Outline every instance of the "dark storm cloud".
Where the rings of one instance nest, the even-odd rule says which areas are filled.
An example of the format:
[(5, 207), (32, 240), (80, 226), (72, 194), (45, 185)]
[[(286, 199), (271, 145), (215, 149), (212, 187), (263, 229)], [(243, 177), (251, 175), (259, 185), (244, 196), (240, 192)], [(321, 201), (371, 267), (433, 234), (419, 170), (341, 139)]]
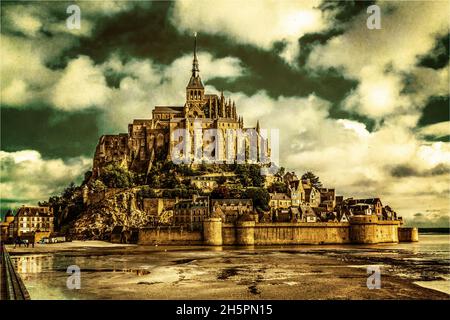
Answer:
[(375, 1), (328, 1), (324, 0), (319, 6), (319, 7), (323, 12), (327, 12), (331, 14), (333, 19), (337, 24), (342, 25), (346, 24), (354, 17), (361, 13), (366, 12), (367, 8), (371, 5), (375, 3)]
[(96, 21), (96, 28), (92, 37), (82, 39), (79, 46), (73, 55), (84, 54), (89, 56), (98, 63), (105, 61), (113, 51), (121, 53), (124, 59), (135, 58), (150, 58), (161, 64), (169, 64), (178, 57), (185, 53), (192, 52), (192, 38), (188, 36), (179, 34), (175, 28), (168, 19), (172, 2), (155, 2), (149, 7), (144, 10), (139, 7), (118, 14), (110, 17), (106, 16)]
[[(239, 58), (246, 71), (243, 76), (231, 79), (217, 78), (210, 79), (207, 83), (219, 89), (252, 95), (264, 89), (271, 98), (282, 96), (296, 96), (303, 97), (313, 93), (333, 103), (330, 113), (331, 118), (346, 118), (364, 122), (371, 131), (375, 121), (342, 109), (340, 103), (350, 91), (356, 87), (357, 81), (345, 79), (338, 70), (333, 69), (317, 71), (313, 74), (306, 69), (305, 62), (310, 52), (315, 45), (321, 44), (342, 33), (346, 26), (343, 22), (352, 15), (360, 13), (367, 5), (363, 6), (357, 2), (338, 6), (327, 3), (327, 9), (336, 16), (336, 23), (331, 29), (321, 33), (309, 33), (300, 38), (301, 51), (298, 69), (288, 65), (278, 54), (284, 43), (276, 43), (272, 50), (264, 50), (255, 46), (237, 43), (231, 38), (221, 35), (199, 34), (199, 49), (210, 52), (217, 59), (231, 56)], [(110, 17), (104, 17), (99, 21), (92, 37), (81, 40), (78, 49), (68, 53), (66, 61), (80, 54), (88, 55), (98, 63), (104, 62), (112, 52), (118, 52), (124, 62), (133, 58), (149, 58), (162, 65), (167, 65), (182, 55), (192, 53), (192, 35), (182, 34), (171, 24), (169, 17), (173, 3), (167, 2), (156, 2), (146, 10), (138, 8)], [(117, 88), (122, 76), (112, 73), (105, 76), (109, 85)]]
[(405, 165), (400, 165), (391, 169), (390, 172), (393, 177), (404, 177), (417, 176), (418, 174), (418, 172), (412, 167)]
[(427, 55), (420, 57), (418, 65), (421, 66), (436, 69), (440, 69), (448, 66), (450, 57), (449, 41), (450, 37), (450, 33), (436, 39), (436, 43), (434, 48)]
[(450, 142), (450, 135), (445, 135), (447, 136), (437, 136), (439, 137), (433, 136), (424, 136), (424, 139), (430, 142)]
[[(356, 81), (345, 79), (338, 70), (331, 69), (319, 71), (313, 75), (305, 69), (305, 62), (314, 45), (322, 44), (345, 31), (346, 24), (351, 18), (366, 9), (368, 4), (357, 2), (336, 3), (327, 2), (320, 5), (325, 12), (331, 14), (335, 22), (332, 28), (321, 33), (309, 33), (298, 40), (301, 47), (298, 69), (294, 69), (278, 56), (280, 48), (275, 45), (273, 50), (267, 51), (251, 45), (238, 44), (226, 36), (199, 34), (199, 48), (209, 52), (217, 58), (234, 56), (240, 59), (246, 72), (243, 76), (230, 80), (222, 78), (211, 79), (208, 83), (220, 89), (252, 95), (264, 89), (271, 98), (282, 96), (306, 96), (312, 93), (332, 102), (330, 118), (346, 118), (364, 122), (371, 131), (375, 121), (342, 109), (339, 102), (357, 85)], [(73, 39), (73, 45), (67, 48), (59, 55), (47, 62), (46, 66), (52, 69), (63, 69), (67, 63), (81, 54), (88, 55), (97, 63), (105, 62), (112, 52), (118, 52), (124, 61), (134, 58), (149, 58), (162, 65), (169, 64), (182, 55), (192, 53), (192, 37), (187, 34), (180, 34), (170, 21), (169, 17), (173, 2), (161, 2), (138, 4), (132, 9), (113, 15), (99, 15), (92, 11), (86, 10), (88, 3), (80, 2), (83, 17), (96, 20), (92, 36), (79, 38), (66, 34)], [(61, 157), (65, 158), (80, 155), (91, 156), (100, 133), (96, 124), (101, 111), (72, 112), (58, 111), (47, 108), (38, 108), (23, 110), (2, 106), (2, 150), (9, 151), (32, 149), (39, 151), (44, 158)], [(64, 21), (67, 16), (65, 10), (69, 2), (51, 3), (30, 3), (25, 5), (33, 5), (49, 19), (55, 22)], [(107, 72), (105, 75), (108, 86), (117, 88), (123, 75)], [(49, 30), (44, 24), (39, 33), (50, 40), (56, 36), (55, 31)], [(8, 24), (2, 25), (2, 32), (11, 32)]]
[(421, 171), (411, 166), (407, 165), (400, 165), (390, 168), (390, 173), (392, 177), (400, 178), (409, 177), (417, 177), (438, 176), (448, 174), (450, 173), (450, 167), (444, 164), (440, 164), (428, 170)]
[(46, 107), (40, 108), (29, 108), (19, 109), (2, 106), (1, 111), (1, 124), (2, 150), (9, 152), (18, 151), (26, 149), (36, 150), (40, 152), (44, 158), (65, 158), (74, 157), (82, 155), (90, 157), (93, 155), (99, 135), (99, 130), (96, 119), (100, 116), (100, 111), (96, 110), (88, 110), (76, 112), (65, 112)]
[[(221, 89), (232, 91), (238, 91), (251, 95), (260, 90), (266, 90), (271, 97), (275, 98), (281, 95), (286, 96), (304, 96), (314, 92), (325, 99), (333, 101), (342, 99), (347, 91), (355, 87), (356, 82), (344, 79), (338, 72), (333, 70), (314, 76), (310, 75), (303, 69), (295, 70), (279, 57), (277, 53), (279, 50), (276, 46), (270, 51), (263, 50), (254, 46), (238, 44), (228, 37), (217, 35), (199, 34), (199, 49), (210, 52), (216, 59), (231, 56), (239, 58), (247, 71), (246, 75), (231, 81), (224, 79), (211, 80), (209, 84)], [(124, 60), (132, 58), (149, 58), (160, 64), (169, 64), (174, 60), (184, 54), (190, 54), (192, 50), (192, 36), (188, 34), (180, 34), (168, 19), (172, 4), (168, 2), (157, 2), (148, 10), (135, 9), (110, 18), (105, 18), (99, 25), (93, 37), (81, 41), (80, 46), (74, 54), (86, 54), (92, 58), (98, 63), (104, 62), (112, 52), (119, 52)], [(316, 43), (318, 35), (307, 36), (302, 42), (305, 46), (310, 41)], [(329, 39), (330, 35), (323, 38)]]
[(299, 44), (301, 49), (299, 54), (298, 61), (299, 65), (305, 65), (308, 57), (315, 45), (323, 45), (332, 38), (339, 35), (343, 33), (342, 28), (337, 27), (332, 29), (325, 32), (319, 33), (310, 33), (306, 34), (299, 39)]
[(298, 41), (301, 49), (298, 59), (299, 64), (303, 66), (306, 62), (309, 55), (314, 47), (318, 45), (323, 45), (334, 37), (341, 35), (348, 29), (352, 19), (362, 13), (366, 12), (368, 6), (374, 3), (374, 1), (323, 1), (319, 6), (323, 15), (327, 15), (332, 22), (330, 28), (322, 32), (308, 33), (301, 37)]
[(449, 96), (440, 96), (436, 97), (431, 97), (423, 110), (422, 115), (418, 123), (418, 126), (421, 127), (428, 125), (445, 121), (448, 121), (450, 118)]

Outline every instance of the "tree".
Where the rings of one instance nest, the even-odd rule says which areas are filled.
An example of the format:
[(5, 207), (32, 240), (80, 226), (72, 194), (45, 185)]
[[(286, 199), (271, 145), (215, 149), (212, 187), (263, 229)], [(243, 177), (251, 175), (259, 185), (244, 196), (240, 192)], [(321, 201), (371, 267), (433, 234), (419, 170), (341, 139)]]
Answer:
[(77, 188), (77, 187), (73, 181), (72, 181), (67, 188), (64, 189), (62, 193), (62, 197), (66, 200), (70, 200), (72, 197)]
[(252, 182), (252, 186), (257, 187), (262, 187), (265, 181), (265, 177), (261, 175), (261, 167), (258, 165), (250, 165), (249, 170), (250, 177)]
[(77, 217), (83, 212), (85, 208), (81, 191), (81, 187), (77, 186), (72, 182), (63, 190), (60, 195), (51, 196), (48, 200), (49, 201), (39, 202), (40, 205), (50, 206), (53, 208), (54, 216), (55, 229), (58, 230), (64, 225), (66, 225), (72, 221)]
[(285, 183), (283, 182), (274, 182), (269, 186), (268, 191), (271, 193), (286, 193), (287, 191), (287, 187)]
[(268, 211), (269, 209), (269, 204), (270, 196), (268, 191), (264, 188), (258, 188), (255, 187), (251, 188), (247, 188), (244, 192), (242, 196), (242, 198), (247, 199), (252, 199), (254, 208), (258, 211)]
[(179, 164), (181, 165), (177, 165), (176, 168), (175, 168), (178, 173), (184, 176), (194, 176), (199, 174), (199, 173), (192, 169), (192, 168), (185, 164)]
[(233, 187), (234, 188), (229, 188), (229, 197), (232, 199), (237, 199), (241, 198), (243, 191), (241, 188)]
[(251, 186), (251, 180), (248, 168), (248, 166), (244, 164), (238, 164), (236, 167), (236, 173), (242, 186), (246, 187)]
[(222, 185), (226, 183), (227, 182), (227, 178), (223, 175), (221, 175), (217, 180), (218, 185)]
[(155, 188), (160, 188), (161, 186), (161, 181), (160, 176), (158, 170), (154, 167), (152, 167), (148, 175), (147, 176), (147, 184), (152, 187)]
[(214, 199), (226, 199), (230, 198), (230, 194), (229, 189), (225, 186), (219, 186), (212, 190), (212, 191), (210, 195), (211, 198)]
[(265, 178), (261, 174), (261, 168), (259, 165), (255, 164), (238, 164), (236, 167), (235, 173), (236, 173), (243, 187), (248, 187), (252, 186), (256, 187), (260, 187), (264, 184)]
[(146, 175), (145, 173), (141, 173), (137, 174), (135, 173), (133, 176), (133, 184), (136, 185), (145, 185), (146, 183)]
[(164, 172), (168, 172), (172, 170), (176, 169), (176, 165), (171, 161), (166, 161), (162, 164), (161, 171)]
[(107, 187), (114, 188), (127, 188), (133, 186), (134, 177), (132, 172), (128, 171), (128, 169), (123, 167), (116, 164), (111, 164), (106, 166), (99, 178)]
[(305, 179), (309, 179), (312, 185), (317, 188), (322, 188), (322, 184), (320, 181), (319, 177), (315, 175), (315, 174), (310, 171), (309, 171), (302, 175), (302, 179), (305, 180)]
[(156, 192), (151, 188), (148, 186), (144, 186), (139, 190), (138, 195), (141, 199), (148, 198), (156, 198), (157, 196)]
[(175, 173), (171, 172), (164, 174), (163, 182), (162, 184), (163, 188), (169, 188), (167, 189), (177, 188), (179, 185), (179, 183), (175, 175)]

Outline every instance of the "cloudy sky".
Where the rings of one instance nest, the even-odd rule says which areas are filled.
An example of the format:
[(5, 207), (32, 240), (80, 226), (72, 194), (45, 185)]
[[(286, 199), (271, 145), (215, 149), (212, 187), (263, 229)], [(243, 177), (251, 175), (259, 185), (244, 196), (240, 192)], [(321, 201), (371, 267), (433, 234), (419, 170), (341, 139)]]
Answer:
[[(128, 123), (135, 118), (150, 118), (153, 105), (183, 105), (184, 89), (189, 78), (194, 32), (198, 32), (200, 72), (208, 91), (214, 93), (222, 90), (236, 101), (238, 113), (244, 116), (245, 126), (253, 126), (258, 118), (263, 128), (280, 128), (281, 165), (301, 173), (312, 169), (326, 186), (333, 187), (344, 196), (364, 197), (379, 196), (385, 204), (391, 204), (409, 223), (421, 226), (449, 226), (450, 157), (449, 84), (449, 5), (448, 1), (376, 2), (381, 10), (381, 29), (367, 29), (367, 7), (374, 2), (271, 1), (253, 0), (244, 2), (200, 1), (154, 2), (141, 1), (1, 2), (0, 88), (1, 92), (1, 209), (46, 199), (72, 181), (80, 182), (85, 171), (90, 169), (96, 144), (100, 135), (126, 132)], [(81, 10), (81, 29), (68, 29), (66, 23), (68, 5), (77, 3)]]

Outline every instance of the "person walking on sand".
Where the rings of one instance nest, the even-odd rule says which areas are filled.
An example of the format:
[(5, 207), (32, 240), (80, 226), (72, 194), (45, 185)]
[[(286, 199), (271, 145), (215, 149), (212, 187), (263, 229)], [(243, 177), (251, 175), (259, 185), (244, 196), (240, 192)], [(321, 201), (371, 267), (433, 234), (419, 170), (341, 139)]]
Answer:
[(14, 244), (15, 244), (14, 246), (14, 250), (17, 246), (18, 243), (20, 248), (21, 246), (21, 240), (19, 236), (18, 235), (15, 239)]

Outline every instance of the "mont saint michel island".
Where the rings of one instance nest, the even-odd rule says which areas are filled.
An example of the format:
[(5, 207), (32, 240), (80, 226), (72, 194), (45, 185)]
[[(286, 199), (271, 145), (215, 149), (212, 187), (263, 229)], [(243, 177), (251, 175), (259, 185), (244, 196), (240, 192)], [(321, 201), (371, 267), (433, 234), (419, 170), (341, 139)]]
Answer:
[[(449, 146), (443, 107), (448, 101), (448, 58), (448, 30), (440, 27), (449, 21), (438, 16), (446, 12), (444, 3), (404, 3), (326, 2), (254, 1), (252, 8), (227, 1), (179, 1), (172, 2), (124, 1), (14, 4), (2, 4), (2, 58), (1, 70), (2, 118), (0, 247), (0, 300), (262, 300), (260, 306), (245, 312), (278, 312), (268, 307), (269, 300), (367, 300), (449, 299), (448, 203), (444, 199), (448, 192)], [(182, 315), (215, 313), (205, 306), (177, 305)], [(397, 35), (401, 33), (412, 40), (406, 44)], [(434, 15), (422, 20), (417, 12)]]
[(105, 240), (117, 243), (128, 243), (170, 245), (239, 245), (389, 243), (418, 241), (417, 228), (402, 227), (403, 221), (396, 211), (378, 197), (360, 199), (340, 197), (334, 188), (325, 187), (311, 171), (302, 175), (286, 170), (270, 161), (271, 150), (269, 138), (261, 134), (262, 129), (259, 120), (254, 128), (245, 128), (243, 117), (238, 115), (239, 106), (223, 93), (207, 94), (201, 79), (195, 38), (191, 75), (185, 89), (186, 99), (181, 106), (154, 106), (151, 118), (136, 119), (128, 125), (128, 133), (101, 136), (94, 156), (92, 170), (87, 173), (82, 186), (71, 186), (69, 199), (54, 198), (41, 202), (38, 207), (22, 206), (14, 217), (10, 214), (2, 225), (3, 241), (11, 241), (17, 237), (35, 242), (52, 237), (55, 232), (74, 239)]

